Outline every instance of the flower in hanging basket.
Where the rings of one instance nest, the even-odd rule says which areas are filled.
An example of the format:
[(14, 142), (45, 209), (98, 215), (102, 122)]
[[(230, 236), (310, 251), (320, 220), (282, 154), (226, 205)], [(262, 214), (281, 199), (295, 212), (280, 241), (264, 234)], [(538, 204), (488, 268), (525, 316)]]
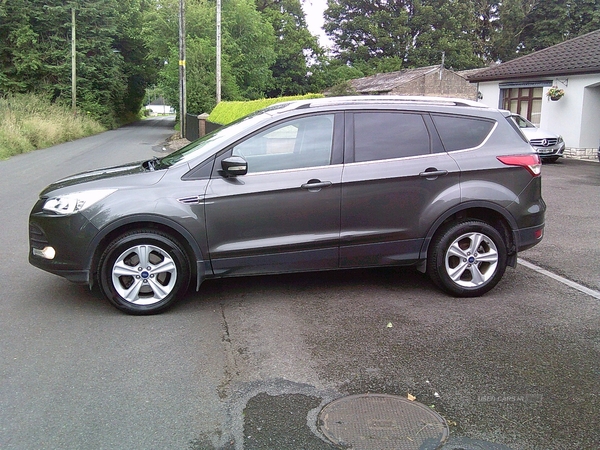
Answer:
[(546, 95), (552, 100), (558, 100), (564, 96), (564, 90), (560, 89), (556, 86), (552, 86), (548, 90)]

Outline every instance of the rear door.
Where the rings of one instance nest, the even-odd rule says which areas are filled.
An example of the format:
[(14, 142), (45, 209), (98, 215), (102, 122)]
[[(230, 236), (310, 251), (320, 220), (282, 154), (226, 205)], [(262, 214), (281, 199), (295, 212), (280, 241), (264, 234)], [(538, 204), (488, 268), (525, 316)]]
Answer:
[(352, 162), (345, 165), (342, 182), (342, 201), (340, 266), (345, 267), (407, 263), (418, 260), (421, 246), (429, 228), (443, 212), (460, 202), (459, 171), (457, 163), (444, 151), (429, 114), (388, 111), (365, 111), (347, 114), (345, 159)]
[[(206, 217), (209, 252), (215, 274), (251, 274), (338, 268), (340, 223), (340, 211), (343, 134), (334, 140), (336, 129), (343, 129), (343, 114), (320, 114), (286, 120), (271, 126), (241, 142), (217, 157), (214, 170), (206, 192)], [(240, 156), (248, 162), (248, 175), (226, 178), (219, 173), (220, 161), (229, 156)]]

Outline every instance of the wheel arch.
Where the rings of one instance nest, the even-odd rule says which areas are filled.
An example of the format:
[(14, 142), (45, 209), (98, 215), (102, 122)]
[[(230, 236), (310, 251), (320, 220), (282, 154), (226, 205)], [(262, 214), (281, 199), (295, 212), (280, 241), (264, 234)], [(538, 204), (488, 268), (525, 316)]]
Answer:
[(119, 236), (127, 232), (144, 229), (154, 229), (166, 234), (177, 242), (186, 253), (190, 264), (190, 272), (192, 277), (196, 277), (196, 287), (197, 289), (204, 278), (205, 274), (203, 253), (196, 239), (182, 226), (176, 222), (165, 217), (152, 215), (135, 215), (115, 221), (110, 224), (101, 230), (92, 241), (90, 245), (91, 250), (90, 271), (89, 283), (91, 287), (95, 280), (101, 256), (109, 244)]
[(507, 246), (508, 254), (508, 264), (512, 267), (516, 266), (518, 237), (516, 233), (518, 226), (516, 221), (512, 215), (504, 208), (492, 202), (473, 202), (463, 203), (452, 208), (447, 211), (435, 221), (428, 231), (421, 248), (420, 255), (420, 260), (426, 260), (428, 257), (430, 245), (435, 235), (447, 224), (470, 219), (477, 219), (487, 223), (494, 227), (500, 234), (503, 238)]

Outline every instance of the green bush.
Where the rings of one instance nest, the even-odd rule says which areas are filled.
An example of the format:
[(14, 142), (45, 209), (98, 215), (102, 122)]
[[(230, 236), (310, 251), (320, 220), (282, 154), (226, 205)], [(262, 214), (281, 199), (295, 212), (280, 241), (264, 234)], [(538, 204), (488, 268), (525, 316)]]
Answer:
[(96, 121), (85, 115), (74, 116), (68, 107), (58, 104), (54, 104), (42, 97), (31, 94), (21, 94), (0, 97), (0, 159), (5, 159), (11, 156), (77, 139), (104, 131), (106, 129)]
[(250, 101), (224, 101), (220, 103), (213, 109), (208, 118), (209, 121), (224, 125), (228, 124), (253, 112), (274, 104), (281, 102), (306, 99), (319, 98), (325, 97), (321, 94), (308, 94), (300, 96), (293, 96), (265, 99)]

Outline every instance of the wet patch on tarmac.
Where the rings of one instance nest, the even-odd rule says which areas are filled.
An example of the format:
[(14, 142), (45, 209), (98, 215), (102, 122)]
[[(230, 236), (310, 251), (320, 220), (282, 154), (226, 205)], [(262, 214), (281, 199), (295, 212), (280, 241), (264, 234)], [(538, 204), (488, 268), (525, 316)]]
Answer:
[(272, 396), (265, 393), (261, 393), (249, 400), (244, 411), (244, 450), (271, 449), (295, 449), (314, 450), (335, 449), (313, 434), (307, 423), (307, 418), (310, 410), (319, 407), (321, 399), (316, 397), (297, 394), (291, 394)]

